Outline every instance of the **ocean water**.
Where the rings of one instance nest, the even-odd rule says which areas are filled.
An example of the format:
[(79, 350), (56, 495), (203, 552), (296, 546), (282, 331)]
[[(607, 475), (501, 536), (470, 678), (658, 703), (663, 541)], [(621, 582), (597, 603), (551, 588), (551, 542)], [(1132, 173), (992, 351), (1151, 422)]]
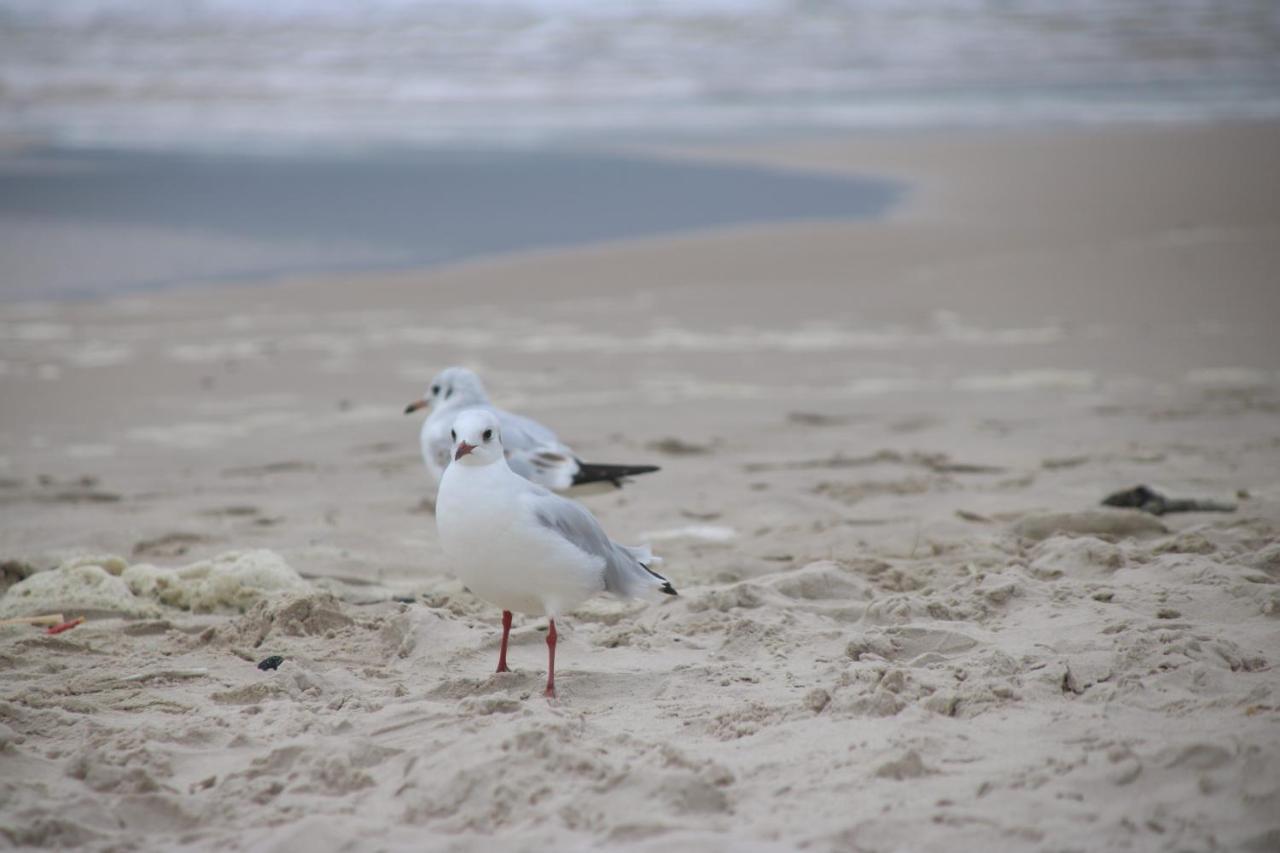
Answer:
[(0, 131), (63, 145), (154, 147), (202, 145), (517, 144), (569, 140), (761, 134), (794, 130), (1269, 118), (1280, 116), (1280, 2), (1270, 0), (550, 0), (0, 0)]
[(714, 228), (797, 220), (874, 218), (885, 214), (904, 192), (895, 182), (873, 177), (829, 177), (740, 166), (689, 163), (561, 149), (451, 149), (432, 146), (386, 150), (302, 151), (287, 156), (151, 150), (46, 149), (0, 157), (0, 303), (31, 300), (87, 298), (186, 285), (256, 281), (297, 274), (417, 268), (506, 253), (556, 248)]

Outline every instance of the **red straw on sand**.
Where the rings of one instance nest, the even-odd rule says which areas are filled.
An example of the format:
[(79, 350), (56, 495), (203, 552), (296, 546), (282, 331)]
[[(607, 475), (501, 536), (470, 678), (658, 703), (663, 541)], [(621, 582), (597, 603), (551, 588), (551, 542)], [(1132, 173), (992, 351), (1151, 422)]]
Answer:
[(78, 617), (78, 618), (52, 626), (46, 629), (46, 633), (50, 635), (55, 635), (71, 629), (86, 621), (84, 617)]

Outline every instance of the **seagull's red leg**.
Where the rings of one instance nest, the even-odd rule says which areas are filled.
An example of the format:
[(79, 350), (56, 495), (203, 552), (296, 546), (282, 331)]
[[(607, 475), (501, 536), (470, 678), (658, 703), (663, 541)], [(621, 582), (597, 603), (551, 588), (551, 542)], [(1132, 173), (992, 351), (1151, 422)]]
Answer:
[(545, 693), (546, 697), (550, 698), (554, 698), (556, 694), (554, 683), (554, 676), (555, 654), (557, 636), (554, 619), (549, 620), (549, 629), (547, 634), (546, 641), (548, 648), (549, 657), (548, 678)]
[(500, 653), (497, 669), (496, 671), (500, 673), (509, 671), (506, 660), (507, 649), (508, 645), (508, 638), (512, 622), (512, 613), (504, 609), (502, 617), (503, 633), (501, 642)]

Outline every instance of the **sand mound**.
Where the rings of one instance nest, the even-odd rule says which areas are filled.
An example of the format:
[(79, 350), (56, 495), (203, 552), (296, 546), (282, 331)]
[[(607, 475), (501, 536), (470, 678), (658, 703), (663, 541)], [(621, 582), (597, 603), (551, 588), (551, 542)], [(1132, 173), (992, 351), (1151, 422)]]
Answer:
[(1049, 580), (1065, 576), (1076, 578), (1106, 576), (1121, 568), (1125, 563), (1125, 558), (1121, 550), (1116, 545), (1092, 536), (1073, 537), (1054, 535), (1038, 543), (1030, 552), (1032, 559), (1029, 569), (1030, 573), (1037, 578)]
[(339, 600), (330, 593), (286, 594), (285, 595), (257, 601), (245, 614), (222, 628), (219, 632), (229, 641), (248, 644), (257, 647), (273, 633), (289, 636), (312, 636), (332, 634), (355, 625), (354, 620), (342, 612)]

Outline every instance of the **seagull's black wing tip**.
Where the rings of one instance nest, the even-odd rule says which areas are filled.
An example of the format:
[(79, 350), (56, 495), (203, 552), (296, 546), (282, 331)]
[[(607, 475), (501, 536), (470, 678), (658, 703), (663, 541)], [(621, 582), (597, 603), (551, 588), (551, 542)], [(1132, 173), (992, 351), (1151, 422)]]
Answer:
[(674, 596), (679, 595), (671, 582), (648, 566), (642, 563), (641, 566), (656, 579), (661, 581), (662, 585), (658, 588), (662, 593)]
[(642, 474), (651, 473), (660, 470), (659, 466), (645, 465), (616, 465), (585, 463), (578, 459), (578, 469), (573, 478), (571, 485), (576, 486), (599, 482), (608, 482), (620, 488), (625, 478)]

